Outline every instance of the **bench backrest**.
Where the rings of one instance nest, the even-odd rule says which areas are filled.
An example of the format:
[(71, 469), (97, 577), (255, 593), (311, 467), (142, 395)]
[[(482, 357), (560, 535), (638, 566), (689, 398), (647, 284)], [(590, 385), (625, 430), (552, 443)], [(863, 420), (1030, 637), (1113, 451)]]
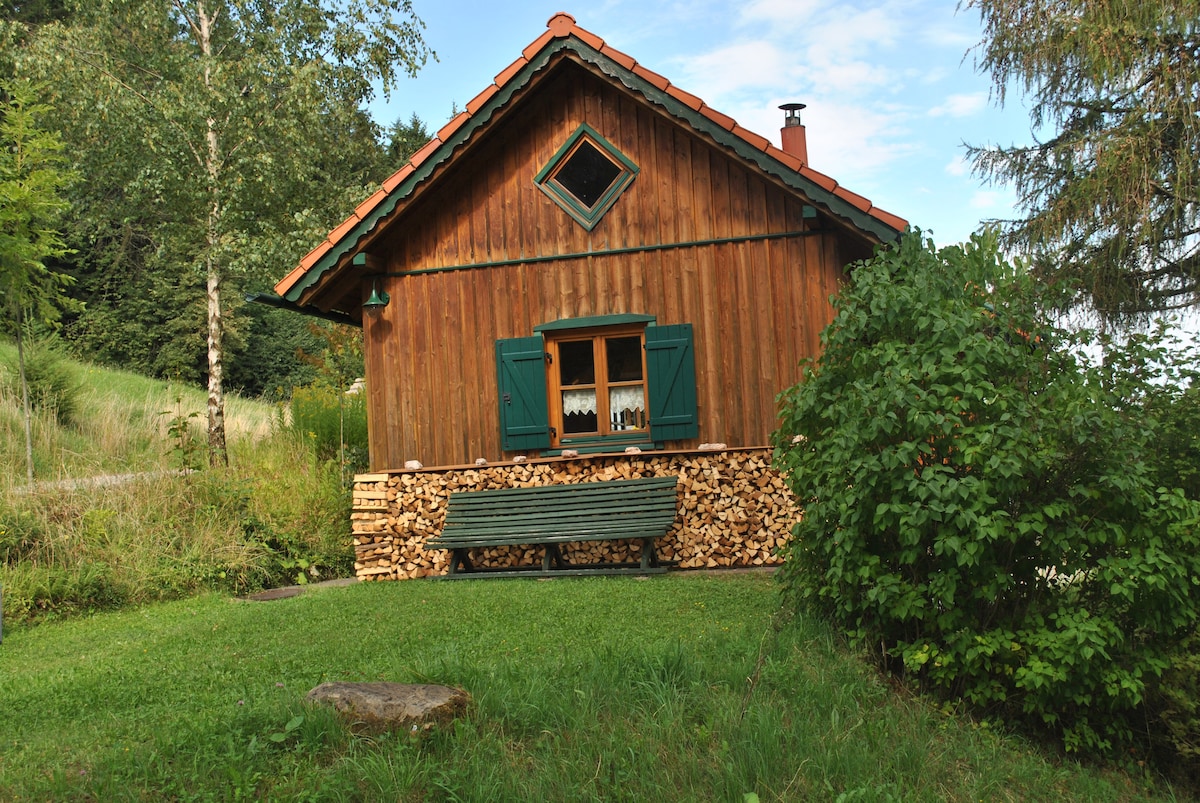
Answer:
[(571, 540), (609, 537), (614, 538), (665, 534), (673, 524), (676, 514), (676, 477), (672, 476), (452, 493), (449, 498), (444, 529), (441, 535), (428, 545), (469, 537), (499, 538), (516, 535), (535, 540), (542, 536), (573, 536)]

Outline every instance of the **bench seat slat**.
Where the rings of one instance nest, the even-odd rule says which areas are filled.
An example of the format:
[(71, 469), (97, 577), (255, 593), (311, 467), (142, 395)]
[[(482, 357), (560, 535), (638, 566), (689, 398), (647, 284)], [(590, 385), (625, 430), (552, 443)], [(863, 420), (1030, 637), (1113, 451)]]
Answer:
[(493, 525), (511, 521), (600, 521), (612, 521), (614, 517), (639, 519), (644, 518), (656, 519), (661, 516), (675, 517), (677, 507), (672, 499), (657, 503), (620, 507), (616, 506), (593, 510), (568, 509), (560, 510), (547, 510), (539, 508), (536, 512), (519, 512), (515, 515), (502, 511), (480, 511), (468, 513), (454, 512), (447, 515), (444, 527), (469, 527)]
[(483, 498), (495, 498), (509, 495), (520, 496), (568, 493), (581, 489), (590, 489), (594, 494), (623, 489), (658, 489), (671, 488), (677, 486), (678, 478), (673, 476), (614, 480), (599, 480), (586, 482), (479, 490), (455, 493), (461, 495), (465, 493), (465, 501)]

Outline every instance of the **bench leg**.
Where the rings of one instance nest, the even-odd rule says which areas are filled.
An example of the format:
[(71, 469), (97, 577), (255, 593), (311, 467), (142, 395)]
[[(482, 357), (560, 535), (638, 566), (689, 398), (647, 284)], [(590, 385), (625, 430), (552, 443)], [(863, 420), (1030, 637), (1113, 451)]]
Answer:
[(458, 573), (458, 568), (460, 563), (464, 571), (472, 571), (474, 568), (470, 560), (467, 548), (457, 548), (452, 550), (449, 572), (450, 576)]
[(568, 565), (562, 555), (559, 545), (555, 543), (549, 543), (546, 547), (543, 563), (543, 570), (549, 570), (553, 563), (553, 568), (562, 569)]
[(644, 571), (652, 567), (658, 567), (658, 561), (655, 553), (654, 538), (642, 538), (641, 563), (641, 569)]

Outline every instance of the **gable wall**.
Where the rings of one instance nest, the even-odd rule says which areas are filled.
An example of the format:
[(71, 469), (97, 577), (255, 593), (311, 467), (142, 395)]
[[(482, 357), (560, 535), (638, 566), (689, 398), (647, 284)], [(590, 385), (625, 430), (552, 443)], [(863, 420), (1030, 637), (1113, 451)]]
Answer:
[[(377, 319), (365, 321), (370, 399), (372, 468), (384, 471), (416, 458), (426, 465), (470, 464), (476, 457), (501, 460), (493, 344), (495, 339), (531, 335), (533, 326), (558, 319), (629, 312), (654, 314), (660, 324), (693, 323), (701, 440), (739, 446), (763, 446), (775, 424), (774, 395), (799, 379), (799, 363), (819, 349), (819, 333), (832, 315), (827, 301), (840, 280), (842, 265), (858, 256), (832, 232), (802, 237), (425, 273), (384, 279), (391, 302)], [(801, 202), (609, 84), (575, 67), (555, 73), (518, 103), (511, 104), (488, 138), (454, 161), (432, 195), (419, 198), (389, 237), (371, 251), (396, 272), (804, 229)], [(533, 177), (583, 121), (640, 166), (641, 173), (594, 230), (588, 233), (533, 185)]]

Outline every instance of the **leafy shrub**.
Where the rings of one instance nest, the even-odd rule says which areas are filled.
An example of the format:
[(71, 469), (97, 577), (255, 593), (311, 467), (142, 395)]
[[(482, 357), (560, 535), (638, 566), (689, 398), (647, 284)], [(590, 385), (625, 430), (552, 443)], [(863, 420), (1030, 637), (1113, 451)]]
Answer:
[(346, 393), (332, 387), (316, 385), (296, 389), (291, 400), (291, 425), (294, 430), (312, 439), (321, 460), (339, 459), (352, 470), (366, 470), (368, 450), (366, 402), (365, 393)]
[(1131, 722), (1168, 664), (1170, 649), (1195, 627), (1200, 597), (1200, 506), (1177, 490), (1159, 490), (1153, 469), (1156, 425), (1148, 411), (1165, 377), (1154, 360), (1164, 352), (1153, 339), (1133, 340), (1102, 365), (1088, 365), (1081, 355), (1095, 347), (1089, 333), (1074, 334), (1052, 326), (1041, 314), (1045, 291), (1000, 257), (994, 238), (979, 234), (968, 245), (937, 249), (918, 232), (856, 267), (839, 299), (820, 360), (805, 368), (805, 381), (782, 394), (781, 428), (776, 434), (777, 461), (805, 509), (789, 551), (783, 579), (794, 598), (824, 610), (858, 642), (878, 649), (886, 665), (932, 689), (1060, 734), (1067, 748), (1102, 752), (1133, 741)]
[(1159, 484), (1166, 487), (1179, 487), (1192, 499), (1200, 499), (1200, 385), (1193, 380), (1191, 386), (1181, 391), (1171, 386), (1165, 386), (1151, 400), (1150, 405), (1160, 425), (1156, 439), (1156, 458), (1152, 467)]

